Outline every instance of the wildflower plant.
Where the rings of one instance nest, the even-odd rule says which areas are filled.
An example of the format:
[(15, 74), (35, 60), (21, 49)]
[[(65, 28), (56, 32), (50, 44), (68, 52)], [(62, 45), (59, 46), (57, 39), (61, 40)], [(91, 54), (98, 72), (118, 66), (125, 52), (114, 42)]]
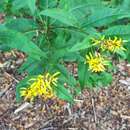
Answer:
[[(129, 0), (124, 0), (120, 1), (116, 0), (109, 1), (103, 0), (27, 0), (23, 2), (22, 0), (0, 0), (0, 12), (5, 14), (4, 22), (0, 24), (0, 49), (3, 51), (9, 51), (12, 49), (16, 49), (25, 53), (26, 57), (26, 60), (18, 70), (19, 73), (27, 72), (28, 76), (19, 83), (16, 88), (16, 97), (17, 101), (24, 100), (34, 101), (37, 98), (41, 98), (45, 100), (52, 98), (56, 96), (61, 99), (65, 100), (72, 103), (75, 96), (86, 88), (90, 88), (91, 89), (99, 87), (104, 87), (111, 83), (112, 79), (112, 74), (114, 66), (112, 63), (113, 58), (121, 61), (122, 59), (130, 61), (130, 43), (129, 45), (130, 37), (130, 26), (129, 22), (130, 18), (130, 4)], [(74, 63), (78, 65), (77, 77), (66, 68), (66, 63)]]

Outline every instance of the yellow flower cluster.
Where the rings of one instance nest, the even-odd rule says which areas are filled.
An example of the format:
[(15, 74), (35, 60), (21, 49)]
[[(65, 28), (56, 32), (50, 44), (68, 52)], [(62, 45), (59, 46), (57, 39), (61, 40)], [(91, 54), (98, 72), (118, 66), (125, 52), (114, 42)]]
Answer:
[(86, 59), (85, 63), (88, 63), (89, 65), (89, 69), (93, 72), (100, 72), (105, 71), (105, 66), (108, 65), (108, 61), (103, 58), (105, 57), (103, 57), (98, 53), (97, 53), (94, 55), (91, 54), (93, 53), (89, 53), (89, 55), (86, 55)]
[(121, 50), (127, 50), (123, 47), (123, 43), (126, 42), (128, 42), (122, 39), (117, 37), (112, 38), (108, 37), (110, 38), (105, 38), (105, 36), (103, 36), (101, 37), (97, 39), (98, 38), (93, 38), (92, 41), (93, 45), (97, 46), (98, 48), (98, 52), (99, 52), (101, 48), (101, 51), (100, 53), (94, 53), (96, 54), (89, 53), (89, 55), (86, 55), (85, 64), (86, 62), (89, 66), (89, 70), (91, 70), (93, 72), (102, 72), (106, 70), (106, 66), (109, 65), (107, 60), (101, 55), (102, 50), (103, 51), (107, 50), (114, 53), (117, 52), (119, 52)]
[(121, 50), (126, 50), (123, 46), (124, 41), (120, 38), (114, 37), (113, 39), (111, 38), (106, 39), (105, 36), (103, 36), (99, 39), (92, 39), (92, 41), (94, 44), (95, 45), (100, 45), (101, 49), (103, 50), (107, 50), (111, 52), (115, 52), (113, 53), (117, 52)]
[(52, 75), (49, 73), (47, 73), (43, 75), (38, 75), (36, 78), (32, 79), (29, 80), (34, 82), (32, 84), (31, 82), (29, 86), (25, 88), (21, 88), (21, 89), (20, 93), (22, 97), (24, 97), (25, 100), (31, 100), (31, 101), (36, 97), (40, 96), (44, 98), (45, 99), (52, 98), (54, 96), (53, 87), (53, 86), (57, 86), (57, 82), (58, 78), (57, 76), (61, 73), (59, 72), (57, 72)]

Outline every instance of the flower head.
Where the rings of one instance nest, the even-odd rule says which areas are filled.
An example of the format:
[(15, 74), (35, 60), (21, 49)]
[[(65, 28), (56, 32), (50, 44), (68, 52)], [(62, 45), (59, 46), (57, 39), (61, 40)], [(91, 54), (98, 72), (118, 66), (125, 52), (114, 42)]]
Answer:
[(101, 48), (105, 50), (109, 50), (111, 52), (116, 52), (120, 50), (125, 50), (125, 48), (123, 46), (123, 40), (120, 38), (114, 37), (116, 38), (112, 39), (110, 38), (105, 40), (104, 42), (105, 43), (101, 45)]
[(39, 75), (35, 78), (28, 80), (31, 81), (33, 81), (33, 83), (31, 83), (29, 82), (29, 86), (25, 88), (21, 88), (21, 91), (20, 92), (21, 96), (25, 98), (25, 100), (30, 99), (28, 100), (33, 100), (35, 97), (40, 96), (44, 98), (45, 99), (46, 99), (50, 98), (54, 96), (53, 87), (54, 86), (58, 85), (57, 84), (58, 77), (57, 77), (59, 74), (59, 72), (57, 72), (52, 75), (49, 73), (47, 73), (43, 75)]
[(86, 55), (86, 61), (85, 62), (89, 64), (89, 69), (93, 72), (101, 72), (105, 71), (106, 67), (105, 69), (105, 66), (108, 65), (108, 61), (103, 58), (105, 57), (103, 57), (98, 53), (97, 53), (94, 55), (91, 54), (93, 53), (89, 53), (89, 55)]
[(102, 38), (96, 39), (94, 38), (92, 39), (93, 45), (99, 45), (100, 46), (102, 50), (107, 50), (111, 52), (115, 52), (114, 53), (119, 51), (122, 50), (126, 50), (123, 46), (124, 40), (120, 38), (116, 37), (115, 36), (112, 40), (112, 38), (107, 38), (109, 39), (105, 38), (105, 36), (100, 37)]

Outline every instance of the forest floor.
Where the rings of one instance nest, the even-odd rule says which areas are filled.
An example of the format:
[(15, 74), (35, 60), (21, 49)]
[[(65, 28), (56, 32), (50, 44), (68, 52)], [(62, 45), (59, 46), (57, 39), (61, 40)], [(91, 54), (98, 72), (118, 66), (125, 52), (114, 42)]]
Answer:
[[(113, 74), (113, 80), (112, 84), (108, 87), (104, 87), (92, 92), (86, 89), (83, 93), (76, 97), (76, 103), (72, 106), (65, 102), (58, 99), (54, 99), (44, 102), (40, 99), (32, 103), (25, 102), (17, 103), (15, 95), (16, 84), (25, 77), (26, 74), (18, 74), (17, 70), (24, 61), (26, 59), (22, 53), (14, 51), (4, 53), (0, 52), (0, 130), (130, 130), (130, 65), (125, 62), (121, 62), (117, 64), (118, 71)], [(71, 65), (68, 66), (71, 68)]]

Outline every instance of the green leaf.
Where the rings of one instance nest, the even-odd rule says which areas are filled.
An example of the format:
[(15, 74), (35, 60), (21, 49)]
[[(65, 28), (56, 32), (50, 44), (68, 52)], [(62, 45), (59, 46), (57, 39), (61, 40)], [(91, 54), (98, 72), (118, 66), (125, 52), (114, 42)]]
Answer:
[(55, 92), (57, 96), (61, 99), (65, 100), (72, 103), (73, 101), (73, 97), (70, 93), (69, 91), (68, 93), (68, 91), (65, 87), (61, 85), (58, 85), (54, 87)]
[(21, 32), (30, 32), (38, 28), (38, 26), (33, 20), (24, 18), (18, 18), (16, 19), (12, 19), (6, 22), (5, 25), (6, 27), (12, 30), (15, 30)]
[[(130, 32), (130, 25), (116, 25), (118, 26), (114, 26), (109, 28), (103, 32), (103, 35), (107, 36), (111, 36), (109, 37), (113, 36), (117, 36), (125, 38), (127, 38), (127, 40), (129, 40)], [(124, 38), (124, 40), (125, 40), (125, 39)]]
[(13, 2), (13, 6), (14, 10), (18, 10), (22, 8), (26, 8), (26, 7), (30, 9), (31, 13), (34, 14), (36, 10), (36, 0), (24, 0), (26, 1), (18, 0), (14, 0)]
[(26, 6), (27, 5), (27, 1), (29, 0), (24, 1), (24, 2), (20, 0), (14, 0), (13, 2), (13, 6), (15, 10), (18, 10)]
[(82, 91), (87, 84), (88, 80), (88, 79), (90, 75), (90, 72), (88, 71), (88, 67), (85, 63), (84, 65), (84, 62), (79, 62), (78, 65), (78, 78)]
[(96, 26), (102, 26), (107, 25), (111, 23), (120, 19), (130, 17), (130, 13), (126, 12), (128, 11), (123, 11), (115, 8), (115, 9), (110, 8), (106, 7), (102, 7), (104, 8), (100, 8), (96, 10), (89, 16), (88, 17), (86, 20), (87, 20), (83, 25), (83, 27)]
[(121, 4), (120, 8), (122, 8), (126, 10), (130, 10), (130, 0), (123, 0)]
[(41, 62), (41, 60), (36, 62), (36, 60), (30, 57), (28, 57), (26, 61), (22, 64), (18, 70), (19, 73), (26, 72), (29, 74), (27, 75), (32, 75), (41, 74), (39, 73), (43, 72), (44, 68)]
[(88, 17), (88, 15), (89, 17), (91, 13), (94, 9), (95, 11), (103, 6), (100, 1), (101, 0), (89, 0), (83, 1), (85, 0), (81, 1), (83, 0), (75, 0), (77, 1), (73, 0), (73, 5), (72, 3), (71, 5), (72, 2), (68, 1), (68, 0), (66, 1), (70, 2), (70, 4), (72, 7), (70, 9), (71, 13), (75, 16), (77, 20), (79, 25), (83, 25), (81, 24), (88, 22), (86, 21)]
[(92, 83), (93, 87), (105, 87), (112, 82), (112, 75), (110, 73), (106, 72), (101, 72), (103, 73), (92, 73), (89, 78), (90, 78), (90, 79)]
[(69, 52), (71, 53), (66, 53), (64, 57), (63, 56), (64, 61), (69, 62), (73, 62), (78, 61), (76, 60), (80, 57), (80, 53), (76, 52), (71, 52), (73, 53)]
[(4, 13), (4, 8), (5, 4), (4, 6), (4, 0), (0, 0), (0, 12), (3, 13)]
[(36, 0), (27, 0), (27, 2), (28, 6), (31, 11), (32, 14), (34, 14), (36, 10)]
[(84, 64), (84, 62), (80, 62), (79, 60), (78, 67), (78, 79), (80, 83), (81, 88), (82, 90), (86, 87), (90, 89), (93, 89), (95, 87), (100, 87), (105, 86), (105, 87), (109, 84), (110, 84), (112, 80), (112, 76), (111, 74), (106, 72), (98, 73), (94, 73), (90, 71), (87, 64)]
[[(124, 60), (127, 59), (127, 52), (123, 51), (124, 50), (119, 50), (118, 52), (117, 50), (117, 54), (119, 54)], [(127, 51), (127, 50), (126, 49), (126, 51)]]
[(41, 58), (39, 57), (45, 57), (45, 53), (36, 45), (25, 36), (21, 33), (16, 31), (14, 31), (4, 28), (0, 26), (0, 44), (3, 44), (13, 49), (17, 49), (24, 52), (29, 55), (29, 56), (38, 60)]
[(90, 41), (90, 37), (88, 37), (83, 40), (83, 41), (76, 44), (69, 50), (71, 52), (78, 51), (89, 48), (93, 46)]
[(102, 72), (101, 75), (101, 79), (99, 80), (103, 83), (102, 84), (106, 86), (112, 82), (112, 74), (111, 74), (107, 72)]
[(48, 16), (61, 22), (70, 26), (76, 25), (75, 24), (76, 21), (73, 15), (69, 12), (65, 11), (61, 9), (48, 9), (46, 10), (45, 10), (39, 13), (42, 15), (47, 16)]
[(76, 81), (72, 74), (62, 65), (58, 64), (56, 67), (57, 70), (61, 73), (63, 81), (64, 81), (64, 84), (66, 82), (67, 83), (72, 87), (74, 87), (76, 85)]

